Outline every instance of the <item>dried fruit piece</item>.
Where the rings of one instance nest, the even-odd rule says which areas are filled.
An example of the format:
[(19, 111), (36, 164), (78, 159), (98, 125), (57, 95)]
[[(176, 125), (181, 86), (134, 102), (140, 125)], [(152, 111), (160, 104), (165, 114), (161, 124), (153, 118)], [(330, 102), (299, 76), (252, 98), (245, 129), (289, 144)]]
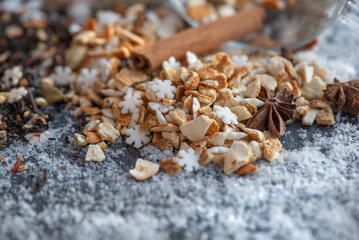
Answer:
[(331, 126), (335, 124), (335, 121), (333, 113), (331, 109), (332, 108), (327, 108), (320, 110), (316, 116), (315, 120), (318, 125), (324, 125)]
[(240, 168), (248, 163), (249, 163), (250, 159), (252, 155), (252, 151), (250, 147), (245, 142), (241, 141), (237, 142), (233, 142), (233, 143), (229, 151), (225, 157), (224, 162), (224, 167), (223, 169), (225, 174), (230, 174), (234, 172)]
[(88, 149), (86, 156), (85, 161), (88, 161), (101, 162), (106, 158), (100, 146), (91, 144)]
[(270, 139), (262, 142), (262, 147), (263, 159), (270, 161), (271, 161), (276, 158), (278, 152), (282, 147), (282, 146), (281, 142), (277, 139)]
[(168, 159), (163, 159), (160, 161), (160, 165), (164, 172), (168, 174), (176, 174), (182, 170), (180, 166), (177, 161), (176, 161), (172, 158), (166, 158)]
[(138, 160), (137, 158), (136, 164), (134, 169), (129, 170), (129, 174), (138, 181), (142, 181), (152, 177), (153, 176), (158, 173), (159, 169), (160, 166), (158, 164), (139, 158)]
[(181, 133), (185, 136), (191, 141), (194, 142), (201, 141), (206, 133), (209, 127), (212, 123), (211, 119), (206, 116), (202, 115), (197, 118), (180, 126)]
[(235, 174), (239, 175), (250, 174), (258, 172), (258, 168), (252, 164), (250, 163), (247, 164), (238, 169), (235, 173)]

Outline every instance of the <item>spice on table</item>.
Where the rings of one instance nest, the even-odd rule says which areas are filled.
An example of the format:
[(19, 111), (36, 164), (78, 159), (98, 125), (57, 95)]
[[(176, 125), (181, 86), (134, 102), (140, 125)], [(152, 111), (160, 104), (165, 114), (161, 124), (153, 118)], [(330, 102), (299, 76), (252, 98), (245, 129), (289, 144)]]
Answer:
[(265, 90), (263, 94), (264, 95), (258, 98), (265, 102), (264, 106), (253, 115), (251, 119), (249, 119), (247, 123), (247, 127), (255, 129), (262, 131), (269, 130), (278, 137), (283, 136), (285, 132), (286, 128), (286, 122), (292, 119), (294, 115), (295, 111), (295, 104), (292, 104), (293, 94), (289, 95), (286, 94), (286, 89), (281, 90), (280, 92), (274, 93), (265, 88)]
[(341, 82), (336, 79), (334, 84), (328, 84), (327, 88), (324, 93), (326, 98), (331, 101), (335, 103), (338, 106), (342, 108), (343, 112), (355, 115), (359, 114), (359, 79), (355, 79), (347, 82)]

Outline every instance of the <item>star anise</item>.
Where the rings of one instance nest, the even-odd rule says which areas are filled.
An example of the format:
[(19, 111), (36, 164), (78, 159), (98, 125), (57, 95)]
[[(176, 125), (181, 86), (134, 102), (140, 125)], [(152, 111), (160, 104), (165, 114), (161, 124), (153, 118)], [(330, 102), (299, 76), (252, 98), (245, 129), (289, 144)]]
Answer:
[(296, 105), (292, 103), (293, 98), (293, 94), (287, 95), (286, 88), (276, 93), (274, 93), (263, 87), (258, 98), (265, 102), (264, 106), (260, 109), (249, 119), (247, 123), (247, 127), (255, 129), (262, 131), (269, 130), (274, 134), (279, 137), (284, 135), (286, 128), (286, 124), (289, 120), (293, 119), (294, 114)]
[(343, 112), (350, 114), (356, 115), (359, 114), (359, 79), (355, 79), (347, 82), (341, 82), (336, 79), (334, 84), (328, 84), (327, 88), (324, 93), (325, 97), (329, 100), (333, 102), (342, 108)]

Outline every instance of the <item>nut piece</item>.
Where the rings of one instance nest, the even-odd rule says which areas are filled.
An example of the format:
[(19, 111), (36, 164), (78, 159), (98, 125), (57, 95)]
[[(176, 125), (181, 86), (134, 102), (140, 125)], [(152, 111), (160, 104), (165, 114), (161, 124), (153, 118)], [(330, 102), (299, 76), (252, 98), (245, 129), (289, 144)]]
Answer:
[(331, 108), (326, 108), (321, 110), (320, 110), (317, 115), (315, 119), (318, 125), (324, 125), (331, 126), (335, 124), (335, 121), (333, 113)]
[(270, 161), (271, 161), (276, 158), (278, 152), (282, 147), (282, 146), (281, 142), (277, 139), (270, 139), (262, 142), (262, 145), (263, 159)]
[(320, 110), (312, 108), (310, 109), (309, 109), (307, 113), (302, 119), (302, 124), (305, 125), (309, 125), (307, 126), (313, 125), (314, 122), (319, 111)]
[(138, 181), (142, 181), (147, 179), (153, 176), (158, 173), (159, 169), (160, 166), (158, 164), (139, 158), (138, 160), (137, 158), (136, 164), (134, 169), (129, 170), (129, 174)]
[(175, 174), (181, 171), (182, 170), (180, 166), (177, 161), (176, 161), (172, 158), (166, 158), (168, 159), (163, 159), (160, 161), (160, 165), (164, 172), (168, 174)]
[(233, 143), (229, 151), (225, 157), (224, 162), (224, 173), (228, 175), (234, 172), (240, 168), (241, 167), (247, 164), (250, 160), (252, 156), (252, 151), (250, 147), (246, 143), (242, 141), (237, 141), (239, 142), (233, 142)]
[(74, 137), (76, 141), (79, 146), (86, 146), (88, 143), (86, 139), (86, 135), (85, 137), (84, 135), (75, 133), (74, 136)]
[(201, 166), (204, 166), (212, 161), (214, 157), (211, 151), (206, 148), (203, 148), (202, 152), (201, 153), (199, 162)]
[(180, 129), (183, 135), (187, 137), (190, 141), (194, 142), (201, 141), (206, 133), (209, 127), (212, 123), (211, 119), (207, 116), (201, 115), (201, 116), (187, 123), (180, 126)]
[(105, 158), (105, 156), (100, 146), (91, 144), (88, 149), (85, 160), (86, 161), (102, 162)]
[(104, 141), (108, 141), (113, 142), (120, 137), (120, 132), (113, 127), (109, 122), (105, 122), (97, 125), (96, 129), (97, 133), (101, 138)]
[(250, 163), (247, 164), (240, 168), (235, 172), (235, 174), (240, 175), (249, 174), (258, 172), (258, 168), (257, 167)]

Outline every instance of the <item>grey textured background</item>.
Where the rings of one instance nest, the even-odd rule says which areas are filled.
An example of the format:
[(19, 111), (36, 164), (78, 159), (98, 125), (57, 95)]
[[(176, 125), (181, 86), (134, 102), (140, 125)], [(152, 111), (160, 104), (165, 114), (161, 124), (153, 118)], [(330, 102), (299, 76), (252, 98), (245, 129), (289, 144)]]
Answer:
[[(258, 161), (259, 172), (249, 176), (225, 176), (218, 167), (207, 166), (194, 173), (182, 172), (172, 177), (161, 172), (146, 182), (136, 182), (128, 176), (128, 170), (133, 167), (136, 159), (140, 155), (148, 159), (160, 159), (171, 154), (149, 148), (139, 151), (118, 140), (105, 151), (107, 158), (103, 163), (88, 163), (83, 161), (85, 150), (75, 146), (72, 136), (76, 130), (75, 119), (68, 110), (56, 113), (56, 120), (50, 123), (51, 140), (43, 145), (31, 145), (27, 143), (17, 142), (7, 149), (0, 151), (7, 159), (8, 165), (0, 165), (0, 239), (203, 239), (359, 239), (359, 118), (338, 114), (336, 127), (303, 127), (296, 123), (291, 125), (283, 138), (284, 148), (281, 159), (273, 162)], [(359, 76), (358, 52), (359, 38), (352, 30), (338, 21), (320, 37), (321, 44), (315, 50), (320, 62), (332, 70), (329, 74), (334, 75), (345, 81)], [(28, 163), (29, 169), (22, 173), (12, 174), (10, 170), (20, 152), (26, 157), (36, 154)], [(42, 184), (44, 168), (48, 174), (47, 184)], [(67, 171), (59, 170), (59, 166), (67, 166)]]

